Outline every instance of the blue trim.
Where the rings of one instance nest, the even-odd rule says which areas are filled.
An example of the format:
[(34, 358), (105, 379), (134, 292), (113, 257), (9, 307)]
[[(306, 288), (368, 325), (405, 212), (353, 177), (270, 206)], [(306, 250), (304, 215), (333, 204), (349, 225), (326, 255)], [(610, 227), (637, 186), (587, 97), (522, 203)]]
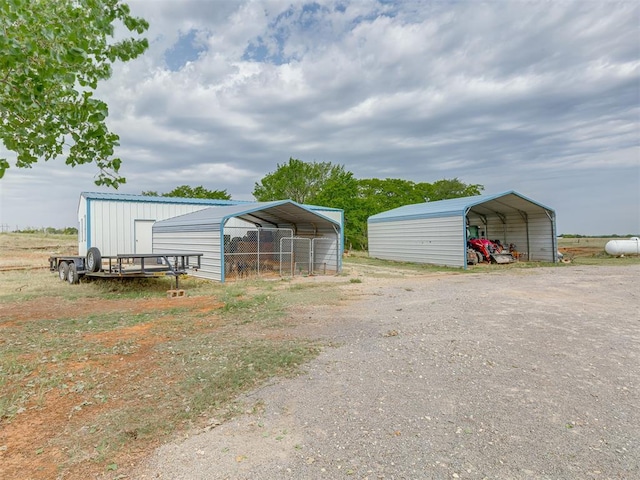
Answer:
[(344, 231), (344, 227), (345, 223), (344, 218), (344, 210), (341, 210), (340, 241), (340, 245), (341, 249), (339, 255), (339, 271), (341, 274), (342, 270), (343, 263), (344, 247), (344, 240), (345, 236)]
[(224, 239), (224, 229), (225, 225), (221, 223), (221, 228), (219, 229), (220, 239), (220, 250), (219, 248), (221, 258), (220, 262), (221, 270), (221, 283), (224, 283), (226, 278), (225, 273), (226, 268), (225, 267), (225, 262)]
[(92, 247), (91, 242), (91, 223), (90, 206), (91, 200), (88, 198), (86, 198), (86, 219), (85, 223), (86, 235), (86, 240), (87, 250)]
[(463, 270), (467, 270), (468, 266), (468, 255), (467, 251), (468, 247), (467, 245), (468, 241), (467, 234), (467, 222), (466, 217), (468, 212), (468, 208), (466, 211), (465, 209), (465, 215), (463, 216), (463, 220), (462, 224), (463, 228), (463, 236), (464, 240), (463, 247)]

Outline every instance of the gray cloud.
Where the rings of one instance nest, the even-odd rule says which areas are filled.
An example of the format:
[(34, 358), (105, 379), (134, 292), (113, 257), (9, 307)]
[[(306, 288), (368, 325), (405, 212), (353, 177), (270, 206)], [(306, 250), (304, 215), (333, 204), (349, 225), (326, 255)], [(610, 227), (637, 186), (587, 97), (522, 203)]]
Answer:
[[(427, 182), (456, 177), (465, 182), (484, 184), (487, 192), (515, 190), (557, 209), (559, 232), (588, 233), (640, 233), (640, 8), (633, 2), (415, 2), (321, 1), (311, 5), (281, 1), (252, 2), (154, 1), (131, 1), (133, 13), (149, 19), (151, 48), (143, 57), (114, 69), (114, 77), (100, 88), (99, 96), (109, 102), (111, 127), (121, 136), (120, 156), (124, 159), (125, 192), (167, 191), (183, 183), (227, 190), (237, 199), (251, 199), (254, 183), (290, 157), (343, 164), (358, 177), (395, 177)], [(59, 163), (22, 172), (12, 168), (0, 183), (0, 223), (61, 226), (74, 224), (78, 194), (83, 190), (95, 190), (91, 168), (70, 169)], [(167, 52), (177, 56), (176, 45), (186, 48), (183, 60), (171, 57), (173, 72), (167, 64)], [(57, 206), (47, 214), (43, 203)], [(54, 194), (55, 202), (43, 200)]]

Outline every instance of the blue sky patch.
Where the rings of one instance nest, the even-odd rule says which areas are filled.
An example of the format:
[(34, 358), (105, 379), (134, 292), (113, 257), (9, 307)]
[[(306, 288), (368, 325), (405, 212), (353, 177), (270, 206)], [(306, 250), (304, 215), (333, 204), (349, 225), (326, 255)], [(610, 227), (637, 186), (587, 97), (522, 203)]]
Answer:
[(181, 35), (176, 43), (169, 49), (165, 53), (165, 61), (168, 67), (172, 71), (179, 71), (188, 62), (197, 60), (200, 53), (206, 50), (205, 46), (196, 39), (197, 31), (193, 29), (185, 34)]

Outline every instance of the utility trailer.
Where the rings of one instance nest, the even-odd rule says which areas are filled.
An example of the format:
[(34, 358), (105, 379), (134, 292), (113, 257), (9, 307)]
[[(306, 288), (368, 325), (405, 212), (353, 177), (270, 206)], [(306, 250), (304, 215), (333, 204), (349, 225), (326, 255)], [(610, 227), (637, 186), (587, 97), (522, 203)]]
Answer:
[(49, 258), (50, 271), (57, 272), (61, 281), (67, 281), (71, 284), (78, 284), (81, 277), (108, 278), (148, 278), (164, 276), (175, 276), (175, 289), (179, 289), (179, 277), (186, 274), (188, 270), (198, 270), (201, 266), (201, 258), (203, 254), (185, 253), (122, 254), (102, 257), (98, 248), (92, 247), (88, 251), (86, 256), (62, 256)]

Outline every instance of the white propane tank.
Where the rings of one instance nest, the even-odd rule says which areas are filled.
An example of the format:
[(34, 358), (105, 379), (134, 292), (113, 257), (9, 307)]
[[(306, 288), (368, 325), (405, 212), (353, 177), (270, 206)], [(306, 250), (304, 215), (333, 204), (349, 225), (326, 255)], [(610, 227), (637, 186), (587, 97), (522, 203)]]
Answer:
[(632, 254), (640, 254), (640, 237), (631, 237), (630, 239), (616, 240), (612, 240), (608, 242), (605, 246), (605, 250), (609, 255), (618, 256)]

